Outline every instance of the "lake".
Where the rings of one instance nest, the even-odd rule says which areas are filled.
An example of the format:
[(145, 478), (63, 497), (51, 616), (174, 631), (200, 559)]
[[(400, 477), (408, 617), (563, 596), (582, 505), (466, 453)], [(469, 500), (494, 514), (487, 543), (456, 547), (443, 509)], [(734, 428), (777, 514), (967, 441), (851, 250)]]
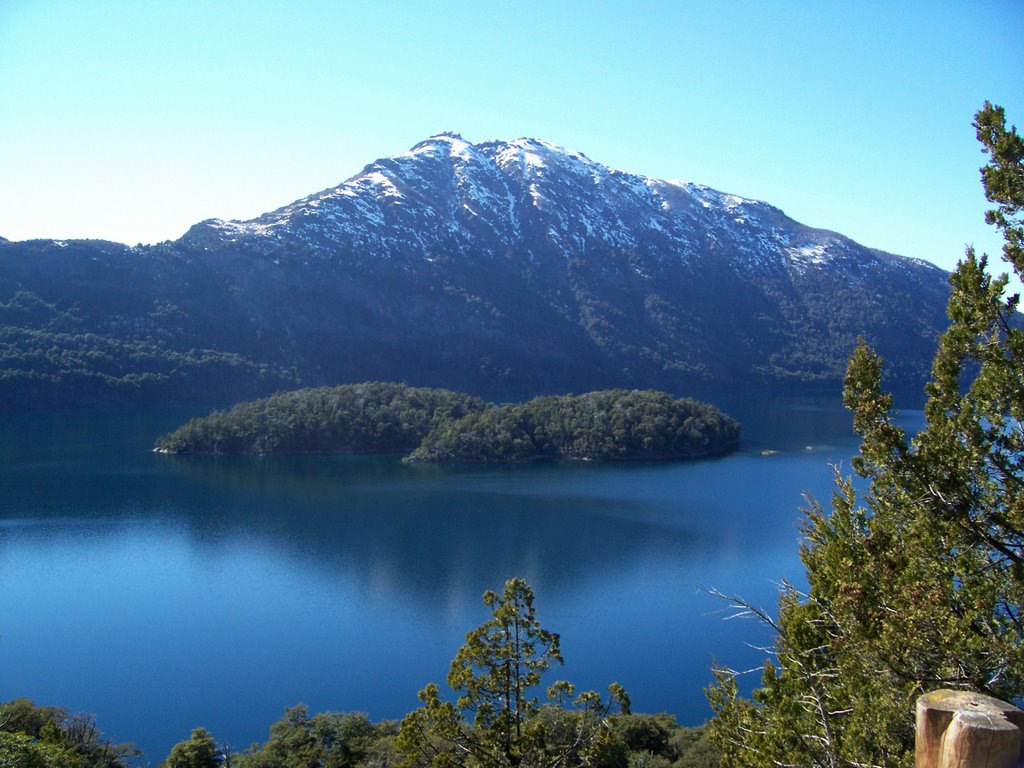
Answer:
[[(18, 697), (95, 714), (106, 737), (138, 743), (153, 766), (199, 725), (237, 751), (261, 740), (286, 707), (303, 701), (312, 710), (364, 711), (373, 719), (398, 718), (418, 705), (416, 692), (429, 681), (441, 682), (466, 632), (489, 617), (480, 594), (520, 575), (533, 586), (541, 625), (560, 633), (566, 664), (549, 675), (602, 691), (614, 680), (626, 686), (636, 711), (674, 713), (683, 724), (698, 724), (711, 716), (703, 692), (713, 658), (740, 669), (761, 665), (766, 634), (752, 621), (724, 621), (723, 603), (705, 591), (714, 587), (772, 609), (779, 580), (803, 581), (797, 546), (803, 492), (827, 501), (831, 490), (830, 462), (848, 466), (857, 444), (839, 400), (806, 398), (718, 403), (744, 423), (742, 450), (726, 458), (688, 463), (566, 464), (498, 468), (409, 466), (392, 457), (171, 457), (149, 452), (155, 436), (204, 411), (163, 409), (2, 414), (0, 427), (0, 701)], [(909, 425), (920, 423), (920, 412), (906, 412)]]

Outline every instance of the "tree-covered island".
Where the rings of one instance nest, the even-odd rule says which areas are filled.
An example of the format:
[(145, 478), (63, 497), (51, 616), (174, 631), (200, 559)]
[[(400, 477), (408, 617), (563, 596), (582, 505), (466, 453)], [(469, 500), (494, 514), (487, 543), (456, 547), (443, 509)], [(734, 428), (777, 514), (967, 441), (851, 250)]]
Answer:
[(469, 413), (454, 422), (439, 423), (406, 459), (412, 461), (517, 462), (565, 459), (604, 461), (636, 459), (690, 459), (727, 454), (738, 447), (740, 424), (710, 404), (685, 398), (675, 399), (663, 392), (614, 389), (574, 395), (539, 397), (522, 404), (507, 404)]
[(373, 382), (335, 387), (299, 390), (245, 403), (191, 421), (156, 441), (156, 451), (177, 454), (303, 454), (407, 453), (407, 461), (436, 462), (442, 461), (516, 463), (540, 460), (573, 459), (577, 460), (684, 459), (723, 455), (738, 447), (740, 424), (709, 404), (654, 391), (607, 390), (577, 395), (541, 397), (525, 403), (497, 405), (448, 390), (410, 387), (402, 384)]
[(359, 384), (295, 390), (239, 404), (225, 411), (214, 411), (206, 417), (193, 419), (178, 429), (157, 439), (155, 451), (176, 454), (346, 454), (405, 453), (417, 447), (422, 439), (439, 423), (449, 423), (471, 412), (483, 410), (487, 404), (480, 399), (443, 389), (419, 388), (395, 383), (370, 382)]

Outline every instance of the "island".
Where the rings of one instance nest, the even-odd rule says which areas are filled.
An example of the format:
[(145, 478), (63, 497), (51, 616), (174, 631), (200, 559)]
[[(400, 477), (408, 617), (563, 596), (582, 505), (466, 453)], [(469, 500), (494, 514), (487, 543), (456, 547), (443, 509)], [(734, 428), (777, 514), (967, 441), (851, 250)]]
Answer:
[(436, 425), (456, 420), (470, 412), (483, 410), (488, 404), (483, 400), (444, 389), (412, 387), (403, 384), (383, 382), (366, 383), (294, 390), (239, 404), (225, 411), (215, 411), (203, 418), (193, 419), (178, 429), (157, 439), (154, 451), (175, 454), (349, 454), (404, 453), (413, 450)]
[(523, 403), (495, 404), (445, 389), (421, 388), (393, 383), (369, 383), (297, 390), (245, 403), (193, 420), (157, 440), (154, 451), (176, 454), (340, 454), (403, 453), (407, 462), (522, 463), (549, 460), (604, 461), (690, 459), (724, 455), (739, 447), (740, 424), (710, 404), (657, 391), (613, 389), (574, 395), (543, 396)]

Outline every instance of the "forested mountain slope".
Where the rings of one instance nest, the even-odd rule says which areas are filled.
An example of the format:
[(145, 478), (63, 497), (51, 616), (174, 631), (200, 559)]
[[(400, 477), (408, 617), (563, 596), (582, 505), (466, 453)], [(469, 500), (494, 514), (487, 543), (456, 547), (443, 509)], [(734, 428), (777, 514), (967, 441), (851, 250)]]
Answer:
[(177, 241), (134, 247), (99, 241), (0, 241), (0, 406), (160, 401), (231, 401), (289, 388), (382, 379), (453, 388), (499, 399), (616, 387), (656, 388), (691, 395), (737, 387), (825, 387), (836, 391), (858, 334), (888, 358), (895, 386), (920, 387), (945, 316), (947, 274), (935, 266), (864, 247), (838, 234), (802, 226), (772, 206), (687, 183), (657, 180), (610, 169), (580, 154), (533, 139), (475, 144), (441, 133), (399, 155), (379, 160), (340, 185), (249, 221), (204, 220)]

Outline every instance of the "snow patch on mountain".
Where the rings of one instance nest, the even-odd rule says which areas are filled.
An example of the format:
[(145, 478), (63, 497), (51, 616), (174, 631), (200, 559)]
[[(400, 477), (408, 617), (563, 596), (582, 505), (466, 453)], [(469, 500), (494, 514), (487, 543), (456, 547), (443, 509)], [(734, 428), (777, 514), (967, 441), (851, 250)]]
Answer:
[(231, 243), (250, 236), (263, 242), (267, 254), (274, 244), (302, 243), (309, 258), (336, 260), (354, 252), (361, 258), (402, 259), (404, 264), (435, 260), (438, 253), (487, 255), (519, 253), (534, 264), (539, 259), (565, 260), (590, 254), (633, 253), (631, 270), (646, 278), (660, 265), (695, 266), (711, 257), (727, 264), (738, 275), (762, 273), (803, 275), (810, 270), (839, 269), (851, 275), (862, 261), (877, 262), (877, 256), (834, 233), (802, 227), (772, 205), (691, 182), (657, 179), (613, 169), (560, 146), (534, 138), (471, 143), (458, 134), (445, 132), (430, 137), (405, 152), (378, 160), (344, 182), (250, 221), (213, 220), (203, 223)]
[(810, 267), (825, 265), (830, 259), (830, 254), (826, 245), (822, 243), (813, 243), (787, 249), (787, 253), (794, 266), (799, 270), (805, 270)]

